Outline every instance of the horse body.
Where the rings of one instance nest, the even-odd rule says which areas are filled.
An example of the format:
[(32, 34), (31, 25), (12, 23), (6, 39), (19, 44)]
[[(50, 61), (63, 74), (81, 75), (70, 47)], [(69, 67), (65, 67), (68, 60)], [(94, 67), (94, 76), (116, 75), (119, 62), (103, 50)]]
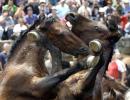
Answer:
[[(100, 41), (102, 45), (103, 59), (104, 62), (102, 66), (100, 65), (101, 67), (96, 68), (96, 70), (93, 70), (83, 83), (84, 83), (84, 91), (86, 91), (86, 94), (89, 90), (93, 91), (92, 93), (93, 97), (96, 97), (97, 100), (99, 96), (99, 100), (102, 99), (100, 94), (102, 94), (102, 91), (100, 91), (102, 86), (101, 85), (102, 81), (101, 81), (104, 74), (107, 69), (109, 63), (112, 57), (114, 45), (120, 38), (121, 36), (117, 31), (117, 27), (116, 25), (113, 29), (113, 26), (117, 24), (113, 24), (112, 25), (112, 26), (108, 24), (109, 26), (108, 27), (102, 23), (90, 20), (78, 14), (70, 13), (66, 15), (66, 20), (69, 21), (72, 25), (72, 29), (71, 29), (74, 34), (78, 37), (85, 42), (86, 45), (89, 45), (89, 41), (93, 41), (91, 40), (96, 39)], [(114, 20), (110, 20), (111, 23)], [(93, 98), (94, 100), (95, 100), (95, 98)]]
[[(20, 44), (19, 42), (19, 45), (15, 50), (14, 54), (12, 54), (10, 59), (4, 72), (3, 73), (3, 78), (0, 84), (0, 98), (1, 100), (33, 100), (36, 95), (38, 95), (34, 86), (34, 83), (35, 77), (42, 77), (48, 74), (48, 73), (45, 67), (43, 67), (44, 65), (43, 61), (43, 57), (45, 52), (45, 49), (38, 47), (36, 42), (29, 41), (26, 36)], [(25, 95), (24, 99), (23, 98), (24, 94)], [(33, 91), (34, 93), (31, 92)], [(40, 55), (42, 56), (39, 56)]]
[[(40, 30), (34, 31), (29, 31), (35, 28), (36, 30), (37, 28), (36, 23), (35, 22), (34, 25), (19, 37), (16, 42), (13, 46), (10, 52), (10, 54), (8, 58), (8, 62), (5, 70), (2, 74), (2, 78), (0, 82), (0, 100), (49, 100), (54, 100), (52, 99), (59, 100), (69, 100), (73, 100), (73, 96), (66, 85), (64, 86), (64, 83), (60, 83), (63, 81), (73, 74), (84, 69), (84, 66), (80, 64), (77, 64), (76, 67), (68, 68), (51, 75), (48, 75), (47, 69), (45, 68), (43, 59), (46, 52), (46, 47), (47, 43), (49, 43), (44, 33), (41, 33)], [(67, 49), (66, 53), (68, 51), (74, 50), (74, 54), (78, 54), (84, 52), (86, 52), (86, 48), (85, 50), (83, 49), (87, 47), (86, 46), (83, 42), (76, 38), (71, 37), (70, 36), (70, 40), (72, 38), (73, 42), (74, 43), (82, 43), (78, 45), (79, 47), (72, 46), (74, 45), (73, 43), (69, 48), (65, 45)], [(58, 33), (67, 31), (68, 34), (68, 30), (69, 29), (63, 28), (67, 30), (58, 31)], [(67, 44), (72, 43), (68, 39)], [(66, 95), (63, 95), (65, 91)], [(51, 50), (53, 50), (50, 46)]]

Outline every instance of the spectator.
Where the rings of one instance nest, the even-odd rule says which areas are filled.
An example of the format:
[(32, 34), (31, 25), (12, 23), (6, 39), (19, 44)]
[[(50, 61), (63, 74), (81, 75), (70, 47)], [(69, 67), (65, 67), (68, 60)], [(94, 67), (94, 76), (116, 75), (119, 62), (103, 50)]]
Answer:
[(117, 11), (119, 15), (123, 15), (124, 14), (124, 10), (122, 5), (121, 4), (121, 0), (117, 0), (117, 5), (115, 6), (116, 10)]
[(103, 12), (105, 12), (104, 9), (105, 8), (99, 8), (99, 21), (102, 23), (106, 22), (105, 21), (105, 13)]
[(3, 70), (5, 69), (5, 65), (7, 61), (7, 57), (10, 47), (11, 47), (10, 44), (6, 43), (4, 45), (3, 43), (3, 48), (1, 49), (3, 49), (1, 53), (0, 51), (0, 69)]
[(69, 6), (66, 4), (65, 0), (60, 0), (59, 4), (56, 6), (56, 11), (58, 12), (56, 12), (58, 17), (61, 19), (64, 19), (65, 15), (69, 12), (70, 12)]
[(109, 64), (108, 68), (107, 75), (112, 78), (118, 80), (123, 84), (125, 84), (126, 74), (126, 67), (124, 63), (120, 60), (121, 58), (121, 57), (120, 53), (115, 53), (113, 56), (113, 58), (111, 62)]
[(112, 5), (112, 1), (110, 0), (107, 1), (107, 6), (104, 7), (105, 11), (105, 15), (108, 16), (106, 15), (111, 15), (115, 9), (114, 8)]
[(52, 5), (50, 3), (46, 3), (46, 5), (44, 9), (45, 16), (46, 14), (47, 16), (52, 13)]
[(16, 20), (21, 17), (24, 17), (25, 15), (24, 11), (24, 7), (23, 3), (19, 4), (19, 8), (18, 6), (16, 13), (15, 11), (14, 17)]
[(130, 7), (129, 0), (124, 0), (124, 13), (127, 14), (128, 14), (129, 11), (130, 13)]
[(50, 2), (52, 5), (56, 5), (58, 2), (58, 0), (50, 0)]
[(91, 16), (91, 8), (88, 7), (88, 3), (87, 0), (82, 0), (82, 4), (80, 8), (78, 9), (78, 13), (86, 17), (86, 18), (90, 18)]
[(33, 13), (33, 6), (32, 5), (28, 5), (25, 9), (26, 14), (24, 18), (25, 21), (28, 26), (32, 25), (33, 24), (36, 19), (37, 21), (37, 15)]
[(8, 3), (8, 5), (7, 3), (4, 7), (3, 5), (3, 10), (8, 10), (9, 11), (9, 15), (12, 16), (14, 15), (17, 9), (16, 5), (14, 4), (13, 0), (9, 0)]
[(93, 4), (92, 13), (92, 19), (95, 20), (99, 20), (99, 7), (96, 3), (94, 6)]
[(38, 0), (28, 0), (28, 4), (31, 5), (32, 5), (33, 9), (33, 14), (34, 14), (38, 15), (39, 13), (39, 7), (38, 9), (39, 4)]
[(125, 26), (124, 31), (125, 29), (125, 34), (129, 34), (130, 36), (130, 14), (128, 17), (128, 21), (126, 25)]
[(78, 8), (76, 1), (71, 0), (67, 0), (69, 1), (66, 1), (67, 5), (69, 6), (70, 12), (77, 12)]
[(4, 31), (5, 31), (3, 35), (5, 35), (5, 39), (10, 39), (11, 36), (13, 32), (14, 23), (15, 24), (13, 19), (11, 15), (10, 17), (9, 14), (8, 10), (4, 10), (1, 16), (2, 20), (3, 19), (2, 23), (3, 22), (1, 26), (2, 26)]
[(100, 6), (103, 7), (106, 5), (106, 0), (97, 0)]
[(43, 0), (39, 3), (39, 15), (45, 15), (45, 12), (46, 2)]
[(27, 26), (26, 26), (24, 21), (22, 17), (18, 19), (18, 24), (15, 25), (13, 29), (13, 36), (19, 37), (17, 36), (19, 36), (21, 32), (25, 31), (27, 28)]

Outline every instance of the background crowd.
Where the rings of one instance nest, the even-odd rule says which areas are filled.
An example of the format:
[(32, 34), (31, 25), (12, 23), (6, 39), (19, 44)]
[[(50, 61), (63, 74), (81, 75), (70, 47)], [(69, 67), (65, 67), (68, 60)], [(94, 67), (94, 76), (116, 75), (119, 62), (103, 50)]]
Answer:
[[(103, 22), (107, 19), (110, 18), (111, 15), (116, 17), (116, 18), (118, 25), (124, 36), (129, 36), (130, 32), (130, 0), (0, 0), (0, 40), (8, 40), (13, 39), (20, 35), (20, 33), (25, 31), (28, 27), (34, 23), (34, 21), (38, 19), (39, 15), (45, 14), (43, 15), (48, 16), (55, 16), (59, 17), (61, 21), (65, 21), (64, 17), (67, 13), (71, 12), (75, 12), (80, 14), (90, 19)], [(116, 55), (113, 59), (115, 59), (110, 64), (107, 72), (108, 76), (112, 77), (116, 79), (119, 79), (118, 71), (119, 72), (121, 73), (121, 78), (120, 78), (123, 84), (125, 83), (126, 73), (126, 71), (125, 64), (117, 59), (121, 57)], [(10, 44), (5, 43), (2, 50), (1, 51), (0, 55), (1, 69), (4, 68), (4, 64), (6, 63), (7, 53), (10, 46), (9, 47)]]
[(122, 34), (129, 34), (130, 32), (130, 0), (1, 0), (0, 3), (0, 39), (10, 39), (14, 36), (18, 36), (21, 32), (27, 29), (27, 27), (28, 27), (33, 24), (40, 14), (44, 14), (47, 16), (57, 16), (62, 20), (64, 21), (64, 16), (69, 12), (76, 12), (86, 17), (87, 18), (94, 20), (101, 21), (103, 22), (105, 19), (109, 18), (110, 15), (117, 17), (117, 21), (119, 25), (118, 25), (122, 31)]

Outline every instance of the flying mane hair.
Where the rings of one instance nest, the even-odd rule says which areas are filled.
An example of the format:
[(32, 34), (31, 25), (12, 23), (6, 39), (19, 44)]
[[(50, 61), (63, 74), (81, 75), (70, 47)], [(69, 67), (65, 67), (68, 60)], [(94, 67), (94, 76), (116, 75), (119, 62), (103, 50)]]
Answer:
[(21, 42), (22, 41), (25, 36), (26, 38), (27, 33), (35, 28), (39, 23), (39, 19), (35, 21), (33, 25), (32, 25), (24, 32), (19, 36), (13, 44), (9, 52), (9, 54), (7, 60), (8, 62), (9, 60), (13, 55), (14, 53), (14, 51)]

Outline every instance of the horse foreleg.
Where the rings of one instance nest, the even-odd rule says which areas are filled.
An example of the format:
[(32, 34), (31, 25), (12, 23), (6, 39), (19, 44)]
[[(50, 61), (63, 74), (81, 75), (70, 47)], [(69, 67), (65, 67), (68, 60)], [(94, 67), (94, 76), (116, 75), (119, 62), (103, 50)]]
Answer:
[(51, 74), (55, 73), (62, 70), (62, 58), (61, 51), (52, 44), (47, 38), (48, 37), (45, 37), (44, 44), (46, 49), (48, 49), (51, 55), (52, 59), (52, 67)]
[(103, 96), (102, 85), (102, 76), (99, 74), (97, 74), (95, 83), (93, 91), (93, 97), (92, 95), (93, 99), (94, 100), (103, 100)]
[(53, 47), (53, 50), (49, 50), (51, 54), (52, 60), (52, 69), (51, 74), (53, 74), (57, 72), (62, 70), (62, 66), (61, 61), (62, 63), (62, 57), (61, 53), (59, 49), (55, 47)]
[(38, 91), (42, 91), (44, 93), (48, 91), (50, 91), (54, 88), (60, 83), (66, 79), (71, 75), (74, 74), (79, 71), (83, 70), (84, 68), (82, 65), (78, 64), (77, 63), (76, 67), (68, 68), (56, 73), (53, 75), (48, 76), (43, 78), (34, 78), (33, 83), (34, 81), (35, 87), (36, 89), (37, 87)]

